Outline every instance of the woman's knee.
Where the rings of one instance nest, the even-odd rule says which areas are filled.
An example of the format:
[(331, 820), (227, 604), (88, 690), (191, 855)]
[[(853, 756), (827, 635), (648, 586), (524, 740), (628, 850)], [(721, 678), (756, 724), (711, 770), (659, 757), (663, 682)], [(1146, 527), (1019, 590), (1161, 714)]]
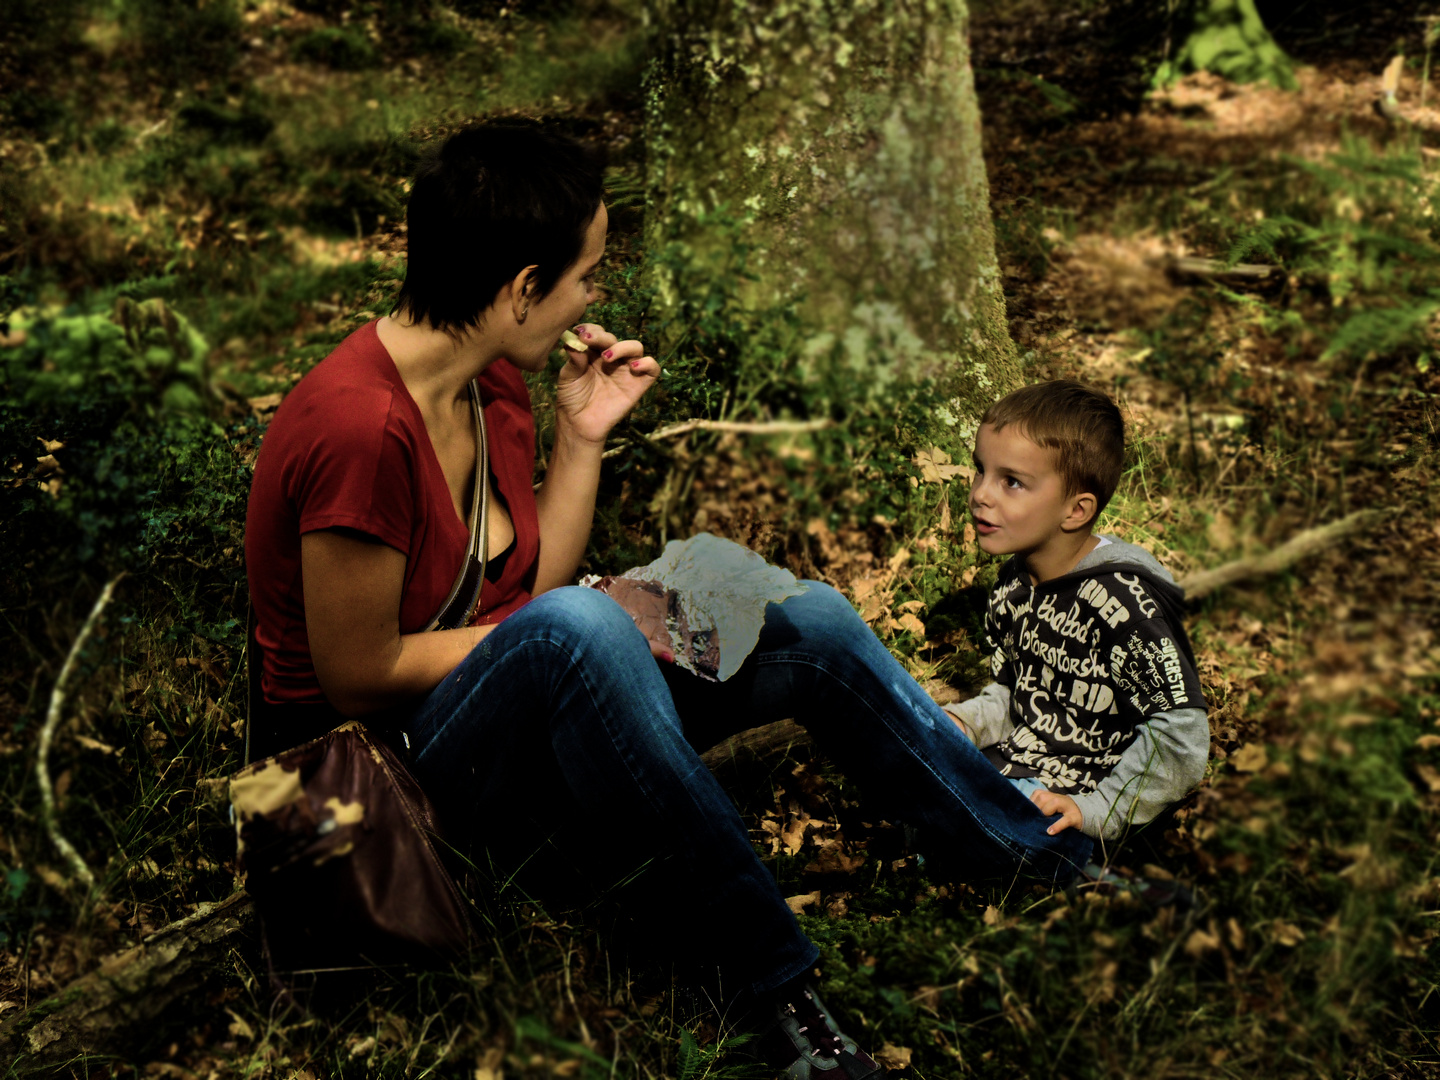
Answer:
[(554, 640), (583, 648), (625, 646), (644, 642), (631, 617), (609, 596), (595, 589), (571, 586), (550, 590), (534, 598), (511, 618), (522, 616), (527, 629), (540, 629)]
[(807, 588), (805, 593), (784, 602), (783, 608), (793, 621), (833, 632), (841, 629), (868, 630), (849, 600), (832, 586), (820, 581), (808, 580), (802, 582)]

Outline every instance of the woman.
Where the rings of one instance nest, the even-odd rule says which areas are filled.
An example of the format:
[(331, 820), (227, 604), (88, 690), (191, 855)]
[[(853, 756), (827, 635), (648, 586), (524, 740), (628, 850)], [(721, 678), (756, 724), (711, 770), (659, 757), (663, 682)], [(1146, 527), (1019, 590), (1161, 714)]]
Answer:
[[(487, 844), (502, 844), (520, 815), (577, 829), (606, 884), (643, 865), (639, 905), (687, 910), (673, 950), (719, 958), (728, 985), (746, 993), (767, 1032), (761, 1043), (778, 1068), (860, 1077), (879, 1071), (837, 1028), (806, 983), (817, 956), (752, 847), (744, 823), (692, 744), (792, 715), (876, 798), (935, 834), (976, 871), (1027, 864), (1042, 876), (1066, 875), (1088, 855), (1088, 840), (1073, 833), (1047, 838), (1044, 819), (995, 771), (884, 649), (840, 594), (822, 584), (769, 609), (760, 642), (740, 672), (722, 685), (701, 682), (657, 656), (623, 610), (600, 592), (570, 587), (590, 531), (605, 436), (659, 377), (642, 345), (582, 321), (607, 233), (599, 163), (577, 144), (530, 125), (485, 124), (454, 136), (418, 171), (408, 211), (409, 265), (396, 312), (359, 330), (300, 382), (278, 411), (258, 459), (249, 508), (246, 553), (264, 663), (263, 690), (277, 723), (266, 751), (325, 730), (338, 718), (387, 711), (402, 718), (417, 779), (452, 817), (467, 817)], [(470, 484), (489, 484), (491, 560), (477, 621), (460, 629), (424, 632), (464, 559)], [(534, 430), (521, 372), (542, 370), (563, 331), (573, 327), (589, 348), (568, 353), (556, 387), (556, 441), (542, 488), (532, 493)], [(477, 478), (468, 384), (478, 381), (489, 432), (491, 475)]]

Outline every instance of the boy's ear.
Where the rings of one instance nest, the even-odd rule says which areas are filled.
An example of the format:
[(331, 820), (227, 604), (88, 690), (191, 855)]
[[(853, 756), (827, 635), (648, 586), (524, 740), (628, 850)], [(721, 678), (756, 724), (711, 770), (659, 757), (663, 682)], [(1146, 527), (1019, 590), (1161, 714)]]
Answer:
[(1073, 532), (1092, 526), (1098, 515), (1098, 499), (1090, 492), (1082, 492), (1072, 497), (1069, 511), (1061, 526), (1064, 531)]

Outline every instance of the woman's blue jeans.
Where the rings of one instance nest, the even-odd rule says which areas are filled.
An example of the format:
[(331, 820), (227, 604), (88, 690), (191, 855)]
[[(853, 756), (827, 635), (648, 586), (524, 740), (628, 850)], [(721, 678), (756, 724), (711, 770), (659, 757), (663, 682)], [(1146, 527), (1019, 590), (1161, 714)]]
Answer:
[(1069, 880), (1090, 858), (1091, 840), (1074, 829), (1048, 837), (1050, 821), (993, 767), (905, 671), (836, 590), (810, 581), (807, 593), (770, 606), (758, 644), (739, 672), (720, 685), (653, 660), (644, 637), (614, 600), (595, 590), (568, 587), (544, 593), (504, 620), (408, 718), (415, 777), (450, 815), (471, 815), (483, 843), (524, 817), (579, 827), (599, 867), (615, 881), (641, 866), (640, 891), (657, 910), (686, 910), (690, 947), (703, 941), (726, 977), (760, 995), (813, 967), (817, 955), (752, 846), (744, 823), (729, 797), (700, 759), (699, 750), (738, 730), (793, 717), (884, 814), (919, 826), (944, 858), (969, 876), (1024, 874), (1057, 882)]

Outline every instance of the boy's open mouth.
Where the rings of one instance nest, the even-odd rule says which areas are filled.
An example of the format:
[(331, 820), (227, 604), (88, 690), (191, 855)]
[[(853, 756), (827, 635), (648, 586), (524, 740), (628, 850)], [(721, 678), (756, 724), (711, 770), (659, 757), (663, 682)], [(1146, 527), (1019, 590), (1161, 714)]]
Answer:
[(980, 535), (988, 535), (998, 530), (999, 526), (992, 523), (978, 516), (974, 516), (974, 522), (976, 530)]

